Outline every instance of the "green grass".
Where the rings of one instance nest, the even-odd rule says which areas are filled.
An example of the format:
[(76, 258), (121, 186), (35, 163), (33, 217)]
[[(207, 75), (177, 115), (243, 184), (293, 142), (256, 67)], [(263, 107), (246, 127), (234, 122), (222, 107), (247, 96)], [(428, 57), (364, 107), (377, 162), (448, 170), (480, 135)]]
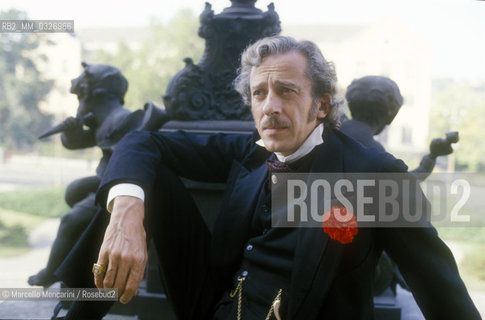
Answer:
[(30, 250), (27, 240), (28, 240), (28, 235), (35, 226), (48, 218), (34, 215), (27, 213), (13, 211), (0, 208), (0, 257), (11, 257), (23, 254)]
[(36, 189), (13, 191), (0, 193), (0, 257), (12, 257), (24, 254), (30, 250), (28, 243), (28, 236), (34, 227), (49, 217), (57, 217), (61, 215), (69, 209), (64, 200), (64, 186), (59, 188), (43, 189)]
[(4, 245), (15, 247), (24, 247), (28, 246), (27, 238), (28, 240), (28, 234), (24, 226), (17, 224), (11, 226), (7, 226), (0, 220), (0, 242)]
[(468, 289), (472, 290), (481, 291), (485, 291), (485, 253), (485, 244), (479, 243), (464, 242), (460, 244), (464, 252), (464, 256), (459, 266), (460, 273), (463, 279), (466, 284)]
[(20, 190), (4, 192), (0, 193), (0, 257), (11, 257), (26, 253), (30, 249), (27, 242), (28, 236), (32, 229), (47, 218), (59, 217), (70, 209), (64, 200), (64, 195), (65, 187), (58, 187), (56, 188), (49, 188)]
[(64, 195), (65, 187), (59, 187), (57, 188), (48, 188), (11, 191), (0, 193), (0, 208), (18, 212), (22, 212), (44, 217), (58, 217), (70, 209), (64, 200)]
[(28, 213), (10, 210), (0, 208), (0, 223), (7, 227), (11, 227), (16, 225), (20, 225), (25, 228), (28, 233), (35, 227), (42, 222), (48, 218)]

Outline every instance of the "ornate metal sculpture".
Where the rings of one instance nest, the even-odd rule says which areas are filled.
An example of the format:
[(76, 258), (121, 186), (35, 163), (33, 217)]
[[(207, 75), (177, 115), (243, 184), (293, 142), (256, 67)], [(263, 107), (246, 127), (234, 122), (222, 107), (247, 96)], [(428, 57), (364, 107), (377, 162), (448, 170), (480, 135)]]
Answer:
[(281, 31), (279, 18), (272, 3), (268, 7), (268, 11), (264, 12), (254, 7), (256, 0), (232, 0), (232, 6), (223, 10), (221, 14), (215, 15), (210, 4), (206, 3), (205, 9), (200, 16), (199, 36), (205, 39), (205, 51), (199, 64), (195, 64), (191, 58), (184, 58), (185, 67), (172, 78), (163, 97), (165, 107), (171, 120), (252, 120), (251, 112), (243, 103), (239, 94), (233, 89), (232, 85), (240, 59), (240, 54), (248, 44), (264, 37), (277, 34)]

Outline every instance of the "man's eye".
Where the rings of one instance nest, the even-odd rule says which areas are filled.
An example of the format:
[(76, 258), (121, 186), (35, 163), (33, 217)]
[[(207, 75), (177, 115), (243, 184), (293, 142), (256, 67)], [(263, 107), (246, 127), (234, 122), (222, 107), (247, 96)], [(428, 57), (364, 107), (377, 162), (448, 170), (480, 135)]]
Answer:
[(292, 93), (296, 92), (295, 90), (287, 87), (284, 87), (283, 90), (284, 93)]
[(259, 89), (258, 90), (254, 90), (253, 92), (253, 96), (263, 95), (261, 94), (263, 94), (263, 90)]

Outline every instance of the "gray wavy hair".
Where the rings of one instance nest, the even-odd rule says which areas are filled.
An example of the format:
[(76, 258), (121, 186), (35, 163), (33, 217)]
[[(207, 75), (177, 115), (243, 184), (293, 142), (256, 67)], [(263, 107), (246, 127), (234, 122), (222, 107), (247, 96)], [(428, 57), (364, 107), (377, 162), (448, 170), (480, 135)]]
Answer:
[[(246, 48), (241, 57), (241, 66), (238, 70), (238, 74), (234, 82), (234, 87), (241, 95), (245, 104), (250, 106), (251, 102), (250, 79), (250, 75), (252, 68), (260, 65), (265, 57), (278, 54), (284, 54), (293, 51), (299, 52), (307, 58), (308, 66), (306, 73), (307, 77), (312, 83), (312, 94), (315, 102), (325, 94), (329, 93), (332, 98), (331, 109), (327, 116), (323, 120), (323, 122), (333, 128), (339, 127), (339, 107), (342, 103), (342, 99), (340, 99), (336, 96), (337, 90), (337, 78), (335, 69), (333, 63), (329, 62), (325, 59), (317, 46), (312, 41), (297, 41), (291, 37), (277, 35), (271, 37), (263, 38)], [(316, 114), (317, 103), (313, 103), (312, 114)]]

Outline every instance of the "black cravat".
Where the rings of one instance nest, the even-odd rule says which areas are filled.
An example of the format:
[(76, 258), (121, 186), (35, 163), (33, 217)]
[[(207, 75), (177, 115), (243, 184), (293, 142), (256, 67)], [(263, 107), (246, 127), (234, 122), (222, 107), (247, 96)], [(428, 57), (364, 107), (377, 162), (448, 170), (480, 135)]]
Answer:
[[(272, 174), (277, 173), (281, 173), (304, 172), (308, 172), (310, 169), (313, 162), (314, 157), (316, 148), (314, 148), (311, 152), (299, 159), (290, 163), (289, 166), (286, 162), (282, 162), (277, 159), (276, 155), (273, 155), (272, 159), (267, 160), (268, 173), (268, 180), (271, 181)], [(266, 185), (266, 191), (270, 191), (270, 184), (269, 181)]]
[(267, 164), (269, 172), (269, 174), (276, 173), (292, 172), (293, 170), (284, 162), (282, 162), (276, 159), (272, 159), (274, 160), (267, 160)]

